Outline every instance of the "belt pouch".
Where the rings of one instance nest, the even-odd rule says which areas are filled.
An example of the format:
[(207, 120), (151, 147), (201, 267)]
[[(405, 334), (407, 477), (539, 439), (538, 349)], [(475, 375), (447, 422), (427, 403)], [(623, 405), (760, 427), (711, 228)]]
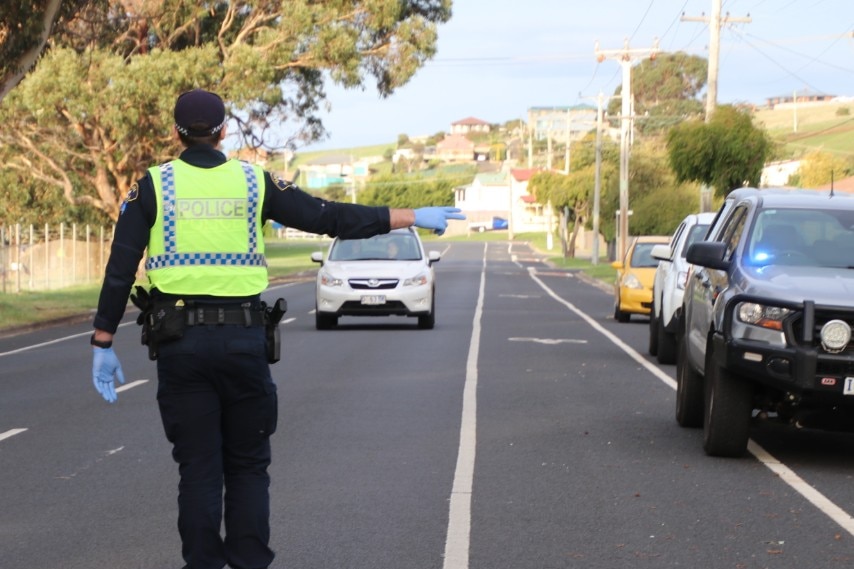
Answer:
[(163, 301), (155, 301), (147, 320), (149, 327), (148, 334), (149, 340), (156, 345), (161, 344), (179, 339), (183, 336), (186, 325), (186, 312), (183, 300), (165, 302)]

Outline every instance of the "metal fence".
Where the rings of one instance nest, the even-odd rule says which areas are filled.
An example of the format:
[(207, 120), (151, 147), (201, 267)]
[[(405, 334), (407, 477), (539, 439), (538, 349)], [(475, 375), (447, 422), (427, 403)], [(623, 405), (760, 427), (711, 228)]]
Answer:
[(69, 225), (63, 223), (58, 225), (0, 225), (0, 293), (19, 293), (23, 291), (41, 291), (99, 282), (103, 279), (104, 269), (113, 235), (114, 228), (96, 227), (75, 224)]

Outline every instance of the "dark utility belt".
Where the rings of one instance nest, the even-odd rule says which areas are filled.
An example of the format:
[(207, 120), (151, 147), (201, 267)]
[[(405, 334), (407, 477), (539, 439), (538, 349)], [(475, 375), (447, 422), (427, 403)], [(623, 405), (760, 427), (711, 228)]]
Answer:
[(199, 326), (235, 325), (247, 327), (264, 326), (268, 362), (274, 363), (280, 360), (280, 339), (279, 322), (287, 310), (287, 302), (280, 297), (271, 306), (264, 302), (254, 306), (249, 302), (239, 305), (222, 306), (199, 304), (190, 301), (186, 303), (181, 299), (154, 299), (142, 286), (135, 286), (136, 293), (129, 295), (132, 301), (141, 311), (137, 321), (142, 327), (141, 340), (143, 345), (148, 345), (150, 360), (158, 359), (158, 346), (182, 338), (186, 327)]
[(184, 309), (185, 317), (186, 326), (218, 325), (241, 325), (247, 327), (264, 325), (264, 311), (256, 309), (254, 310), (248, 307), (227, 308), (219, 307), (205, 307), (197, 305), (193, 307), (187, 307)]

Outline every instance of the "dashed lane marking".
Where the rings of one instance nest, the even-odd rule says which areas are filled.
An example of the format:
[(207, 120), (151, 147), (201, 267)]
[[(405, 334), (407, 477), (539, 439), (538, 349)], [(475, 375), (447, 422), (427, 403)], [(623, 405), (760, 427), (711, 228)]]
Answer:
[(0, 441), (11, 437), (24, 432), (28, 430), (27, 428), (15, 428), (17, 429), (12, 429), (2, 433), (0, 433)]

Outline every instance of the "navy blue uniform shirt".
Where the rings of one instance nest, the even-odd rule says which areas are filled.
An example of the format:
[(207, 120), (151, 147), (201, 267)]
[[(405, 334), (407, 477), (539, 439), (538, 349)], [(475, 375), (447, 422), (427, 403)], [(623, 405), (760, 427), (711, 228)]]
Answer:
[[(99, 299), (94, 327), (114, 334), (124, 314), (137, 269), (149, 241), (149, 234), (158, 214), (153, 183), (148, 174), (137, 182), (138, 188), (130, 191), (121, 209)], [(285, 226), (313, 233), (346, 238), (362, 238), (390, 231), (390, 216), (388, 207), (375, 207), (326, 201), (312, 196), (296, 187), (265, 172), (262, 214), (262, 221), (273, 220)], [(197, 145), (185, 149), (180, 156), (181, 160), (195, 167), (210, 168), (226, 163), (227, 157), (210, 145)]]

